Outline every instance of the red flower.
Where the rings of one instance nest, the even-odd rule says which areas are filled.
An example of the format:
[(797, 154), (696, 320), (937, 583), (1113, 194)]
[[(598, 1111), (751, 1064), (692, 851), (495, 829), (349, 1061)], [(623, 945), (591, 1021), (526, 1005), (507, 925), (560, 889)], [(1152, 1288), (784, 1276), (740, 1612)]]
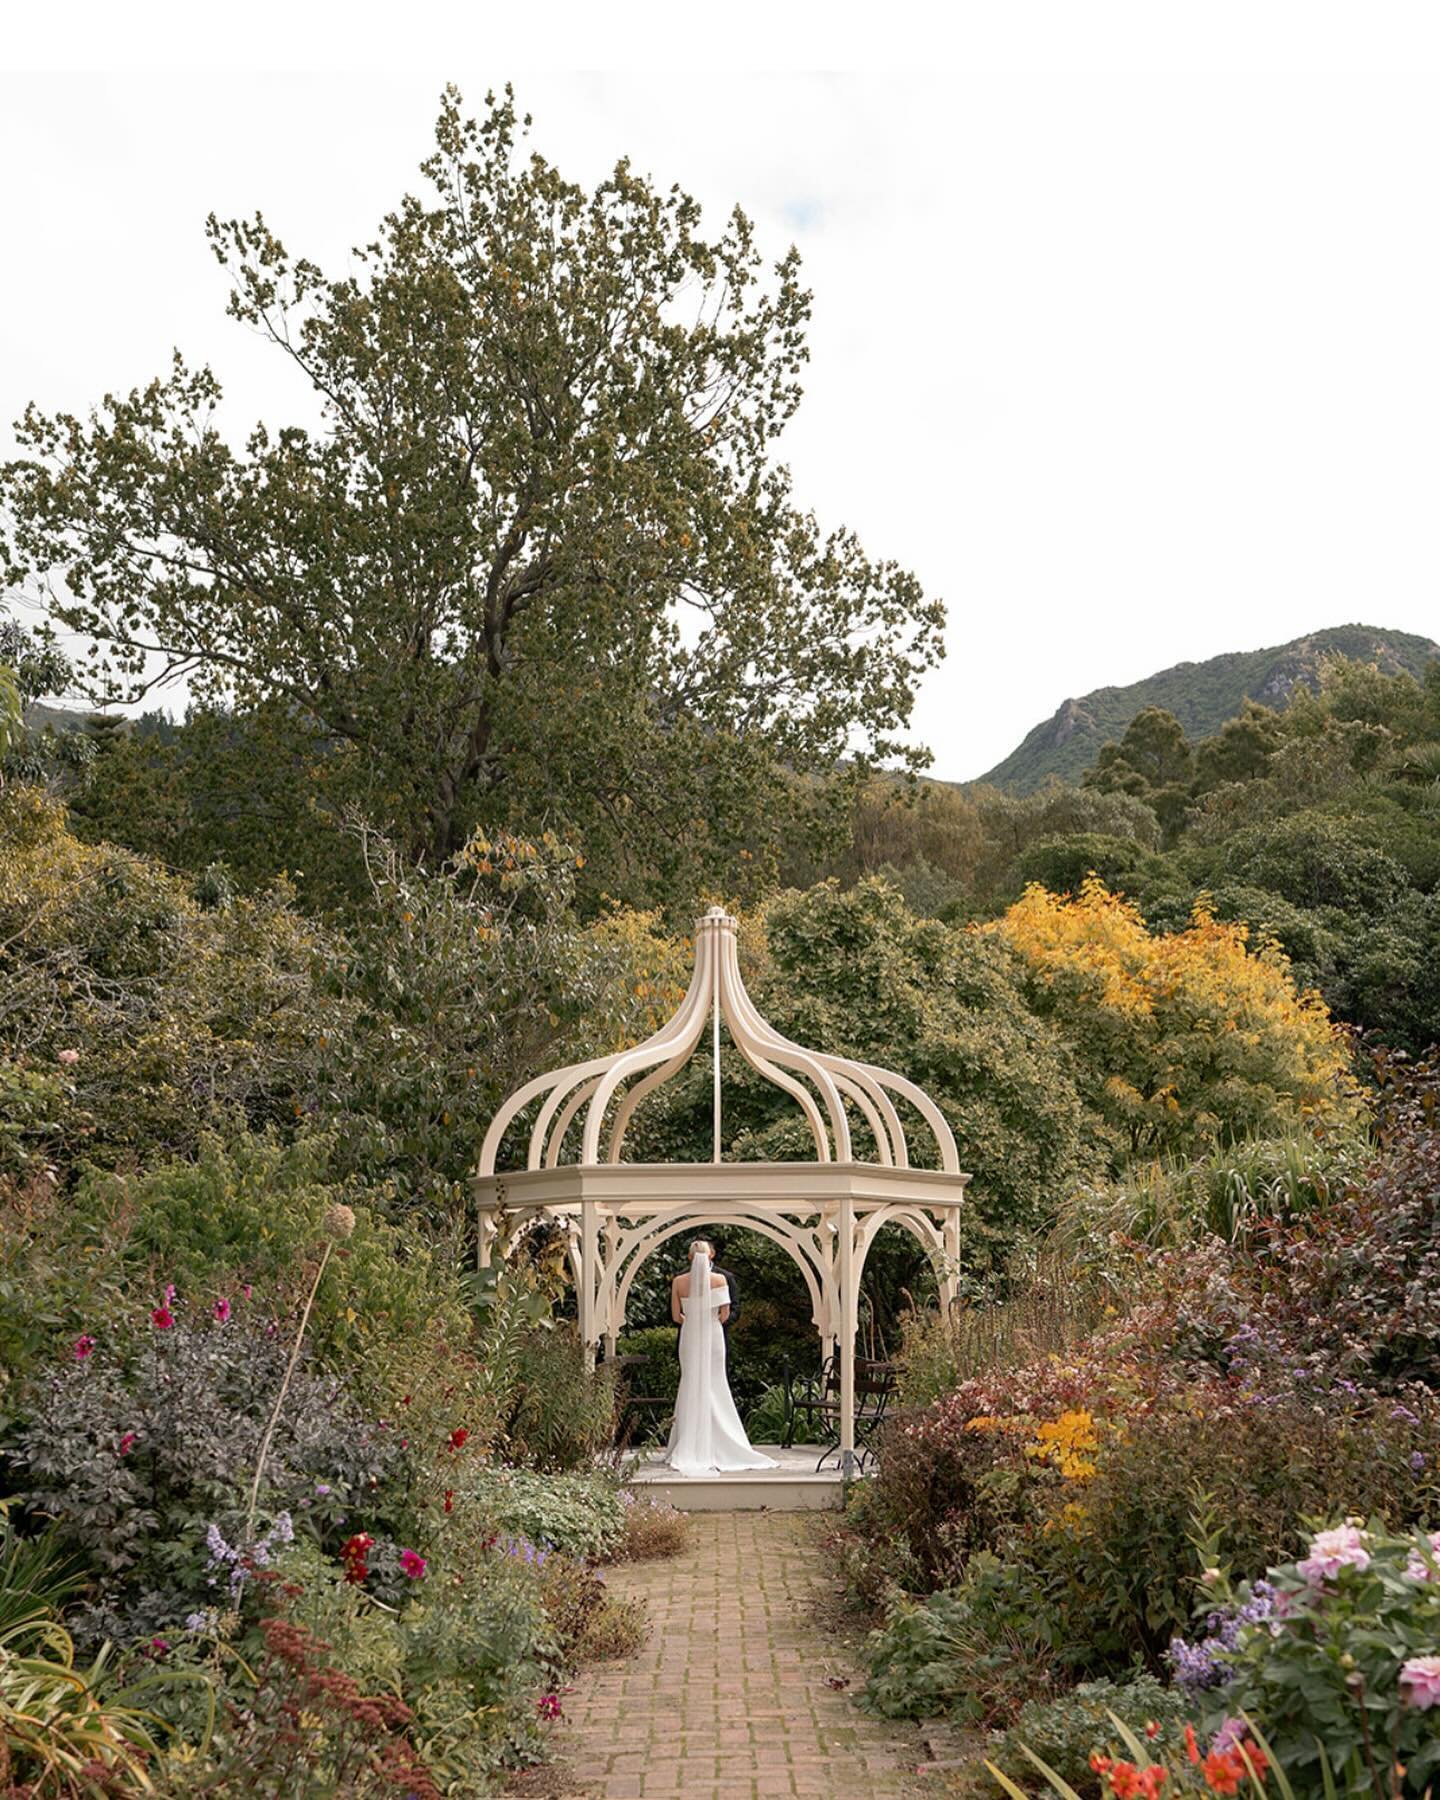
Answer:
[(128, 1454), (137, 1440), (137, 1433), (133, 1431), (128, 1431), (121, 1436), (118, 1445), (118, 1454), (123, 1456)]
[(74, 1345), (74, 1356), (77, 1361), (82, 1361), (88, 1358), (96, 1347), (96, 1340), (90, 1334), (82, 1334), (76, 1341)]
[(1161, 1730), (1161, 1726), (1157, 1721), (1151, 1720), (1146, 1723), (1144, 1728), (1146, 1737), (1152, 1740), (1158, 1736)]
[(347, 1582), (358, 1585), (363, 1583), (368, 1577), (368, 1553), (375, 1541), (367, 1533), (358, 1533), (351, 1536), (342, 1547), (340, 1557), (345, 1567), (345, 1578)]
[(453, 1490), (446, 1489), (444, 1497), (443, 1509), (446, 1514), (453, 1512)]
[(167, 1330), (173, 1327), (175, 1320), (167, 1305), (163, 1305), (153, 1310), (151, 1316), (153, 1326), (159, 1330)]
[(562, 1707), (558, 1696), (552, 1692), (541, 1697), (537, 1704), (537, 1710), (540, 1717), (547, 1719), (559, 1719), (562, 1715)]
[(1201, 1760), (1193, 1724), (1187, 1723), (1184, 1729), (1184, 1733), (1187, 1756), (1192, 1765), (1198, 1764)]
[(462, 1448), (468, 1439), (469, 1433), (466, 1428), (461, 1427), (451, 1432), (449, 1439), (451, 1449), (457, 1451)]

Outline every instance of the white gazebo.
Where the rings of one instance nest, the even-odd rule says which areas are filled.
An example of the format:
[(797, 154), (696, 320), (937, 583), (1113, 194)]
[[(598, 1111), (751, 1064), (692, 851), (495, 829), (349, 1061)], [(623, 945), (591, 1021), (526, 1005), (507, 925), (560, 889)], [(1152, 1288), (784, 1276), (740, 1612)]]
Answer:
[[(840, 1352), (841, 1468), (847, 1476), (854, 1467), (855, 1344), (861, 1279), (870, 1245), (883, 1225), (897, 1223), (915, 1235), (931, 1257), (944, 1306), (956, 1298), (966, 1174), (960, 1172), (954, 1136), (937, 1104), (912, 1081), (882, 1068), (799, 1046), (764, 1021), (744, 987), (737, 958), (737, 922), (717, 907), (697, 922), (694, 972), (687, 995), (667, 1025), (631, 1050), (565, 1067), (527, 1082), (501, 1107), (484, 1139), (477, 1178), (480, 1264), (507, 1250), (521, 1227), (540, 1218), (564, 1225), (577, 1290), (579, 1326), (588, 1353), (614, 1353), (635, 1275), (649, 1255), (672, 1237), (710, 1225), (753, 1229), (783, 1247), (801, 1269), (825, 1353)], [(796, 1100), (809, 1126), (816, 1157), (807, 1162), (751, 1163), (722, 1161), (721, 1024), (749, 1065)], [(709, 1164), (623, 1163), (625, 1135), (639, 1103), (679, 1071), (698, 1048), (709, 1027), (713, 1072), (713, 1152)], [(504, 1136), (527, 1107), (538, 1101), (524, 1171), (497, 1173), (495, 1165)], [(912, 1168), (897, 1100), (917, 1112), (937, 1146), (939, 1169)], [(868, 1128), (876, 1161), (860, 1162), (853, 1155), (851, 1108)]]

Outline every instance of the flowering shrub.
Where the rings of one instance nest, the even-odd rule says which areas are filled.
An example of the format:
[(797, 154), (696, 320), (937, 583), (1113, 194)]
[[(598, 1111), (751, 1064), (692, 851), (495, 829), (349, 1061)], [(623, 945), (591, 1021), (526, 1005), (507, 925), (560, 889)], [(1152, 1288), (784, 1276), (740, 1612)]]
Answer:
[[(199, 1608), (237, 1599), (246, 1491), (288, 1354), (283, 1338), (247, 1312), (223, 1325), (205, 1313), (197, 1321), (165, 1304), (169, 1325), (150, 1324), (130, 1359), (105, 1347), (53, 1374), (39, 1395), (12, 1452), (25, 1476), (29, 1506), (58, 1518), (66, 1540), (85, 1553), (97, 1571), (96, 1594), (74, 1619), (81, 1636), (129, 1641), (176, 1629)], [(359, 1413), (339, 1380), (303, 1366), (295, 1373), (267, 1463), (267, 1498), (275, 1513), (288, 1513), (295, 1529), (336, 1544), (353, 1509), (374, 1510), (398, 1464), (396, 1438)], [(246, 1564), (263, 1566), (251, 1545)]]
[[(1323, 1758), (1342, 1787), (1380, 1789), (1394, 1767), (1404, 1766), (1404, 1792), (1423, 1794), (1440, 1770), (1440, 1533), (1395, 1534), (1355, 1519), (1313, 1535), (1304, 1558), (1271, 1570), (1266, 1583), (1242, 1584), (1233, 1598), (1237, 1627), (1226, 1630), (1211, 1657), (1216, 1679), (1205, 1696), (1211, 1716), (1243, 1713), (1258, 1720), (1300, 1795), (1324, 1793)], [(1190, 1665), (1191, 1647), (1180, 1645), (1174, 1654), (1182, 1674)]]

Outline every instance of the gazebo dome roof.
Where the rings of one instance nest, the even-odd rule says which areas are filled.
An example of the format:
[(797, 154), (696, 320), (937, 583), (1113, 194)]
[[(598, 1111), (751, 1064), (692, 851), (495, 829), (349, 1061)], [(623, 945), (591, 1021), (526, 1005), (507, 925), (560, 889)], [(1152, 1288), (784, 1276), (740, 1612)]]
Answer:
[(765, 1021), (743, 985), (737, 954), (738, 921), (717, 907), (697, 921), (694, 972), (685, 998), (668, 1023), (633, 1049), (578, 1063), (541, 1075), (517, 1090), (497, 1113), (482, 1145), (478, 1174), (492, 1177), (503, 1136), (528, 1104), (544, 1096), (529, 1136), (527, 1169), (560, 1167), (569, 1128), (583, 1109), (583, 1125), (574, 1162), (580, 1168), (619, 1163), (626, 1130), (640, 1101), (678, 1073), (696, 1051), (709, 1024), (712, 1033), (715, 1079), (713, 1162), (720, 1163), (719, 1025), (723, 1021), (738, 1052), (758, 1073), (793, 1097), (802, 1109), (813, 1137), (816, 1163), (854, 1161), (846, 1102), (853, 1104), (870, 1129), (879, 1166), (909, 1168), (906, 1133), (893, 1099), (897, 1097), (915, 1107), (934, 1138), (942, 1171), (958, 1175), (959, 1161), (953, 1134), (939, 1107), (921, 1088), (903, 1076), (868, 1063), (800, 1046)]

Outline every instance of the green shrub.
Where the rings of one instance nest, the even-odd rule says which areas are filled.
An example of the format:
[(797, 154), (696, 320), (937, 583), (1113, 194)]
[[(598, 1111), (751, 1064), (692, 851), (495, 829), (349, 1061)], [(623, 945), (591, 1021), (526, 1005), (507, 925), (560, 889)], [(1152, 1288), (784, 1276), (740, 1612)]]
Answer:
[[(745, 1429), (752, 1444), (780, 1444), (787, 1424), (785, 1389), (777, 1385), (766, 1389), (745, 1420)], [(817, 1444), (825, 1441), (824, 1433), (816, 1427), (808, 1413), (800, 1412), (794, 1417), (792, 1441), (797, 1444)]]
[(677, 1334), (674, 1326), (657, 1326), (626, 1334), (618, 1340), (618, 1350), (621, 1355), (644, 1355), (647, 1360), (644, 1366), (633, 1371), (627, 1379), (631, 1391), (673, 1402), (678, 1392), (680, 1374), (677, 1345)]
[(1229, 1241), (1244, 1241), (1265, 1221), (1290, 1222), (1331, 1202), (1362, 1177), (1371, 1152), (1363, 1130), (1318, 1133), (1301, 1129), (1271, 1137), (1252, 1136), (1193, 1160), (1174, 1158), (1132, 1165), (1123, 1178), (1102, 1186), (1080, 1189), (1062, 1209), (1058, 1240), (1072, 1253), (1086, 1259), (1113, 1234), (1157, 1246), (1184, 1245), (1211, 1234)]
[(1060, 1633), (1039, 1584), (1024, 1566), (981, 1553), (971, 1560), (962, 1584), (934, 1593), (922, 1601), (900, 1596), (893, 1604), (883, 1627), (871, 1635), (866, 1654), (870, 1674), (861, 1699), (867, 1709), (886, 1717), (924, 1718), (944, 1714), (968, 1723), (991, 1723), (1012, 1717), (1024, 1698), (1050, 1682)]
[[(272, 1137), (246, 1136), (228, 1141), (207, 1133), (195, 1160), (161, 1162), (133, 1175), (96, 1175), (83, 1182), (75, 1204), (95, 1242), (120, 1235), (126, 1263), (206, 1305), (226, 1295), (232, 1298), (242, 1283), (302, 1299), (310, 1285), (324, 1240), (323, 1221), (332, 1204), (352, 1201), (353, 1193), (327, 1180), (328, 1145), (318, 1137), (285, 1144)], [(318, 1355), (359, 1352), (439, 1327), (463, 1341), (470, 1327), (454, 1274), (411, 1226), (390, 1225), (363, 1205), (354, 1205), (355, 1230), (331, 1258), (308, 1324), (310, 1341)]]
[(541, 1570), (534, 1562), (493, 1549), (489, 1554), (465, 1559), (463, 1582), (443, 1579), (447, 1569), (437, 1564), (403, 1608), (398, 1621), (404, 1664), (405, 1692), (415, 1714), (416, 1747), (436, 1775), (469, 1782), (511, 1760), (535, 1760), (540, 1742), (535, 1700), (562, 1663), (561, 1647), (545, 1604)]
[(1145, 1672), (1121, 1682), (1102, 1679), (1084, 1683), (1053, 1698), (1027, 1700), (1020, 1710), (994, 1760), (1017, 1782), (1033, 1778), (1034, 1768), (1018, 1747), (1023, 1744), (1082, 1794), (1098, 1796), (1103, 1791), (1089, 1760), (1096, 1749), (1113, 1749), (1119, 1740), (1111, 1715), (1119, 1718), (1136, 1736), (1145, 1737), (1146, 1725), (1157, 1724), (1171, 1735), (1191, 1716), (1184, 1695)]
[(526, 1334), (515, 1368), (518, 1397), (504, 1430), (511, 1460), (543, 1471), (569, 1471), (591, 1467), (599, 1453), (613, 1443), (616, 1423), (617, 1385), (612, 1369), (589, 1369), (576, 1327), (566, 1323)]
[(551, 1547), (571, 1556), (601, 1558), (614, 1550), (624, 1536), (624, 1507), (617, 1486), (600, 1476), (542, 1475), (531, 1470), (469, 1463), (456, 1475), (456, 1505), (463, 1501), (502, 1532), (518, 1537), (537, 1547)]
[(1228, 1395), (1196, 1387), (1129, 1421), (1099, 1456), (1097, 1471), (1076, 1496), (1077, 1510), (1035, 1539), (1035, 1559), (1054, 1606), (1065, 1622), (1069, 1656), (1077, 1666), (1099, 1673), (1124, 1671), (1140, 1651), (1157, 1667), (1173, 1635), (1183, 1630), (1192, 1609), (1198, 1565), (1193, 1547), (1199, 1514), (1218, 1520), (1222, 1556), (1238, 1573), (1257, 1576), (1291, 1548), (1305, 1518), (1360, 1509), (1401, 1525), (1419, 1516), (1436, 1497), (1431, 1477), (1416, 1474), (1411, 1458), (1433, 1451), (1433, 1424), (1392, 1416), (1390, 1408), (1327, 1409), (1308, 1395), (1278, 1395), (1267, 1404), (1236, 1403)]

